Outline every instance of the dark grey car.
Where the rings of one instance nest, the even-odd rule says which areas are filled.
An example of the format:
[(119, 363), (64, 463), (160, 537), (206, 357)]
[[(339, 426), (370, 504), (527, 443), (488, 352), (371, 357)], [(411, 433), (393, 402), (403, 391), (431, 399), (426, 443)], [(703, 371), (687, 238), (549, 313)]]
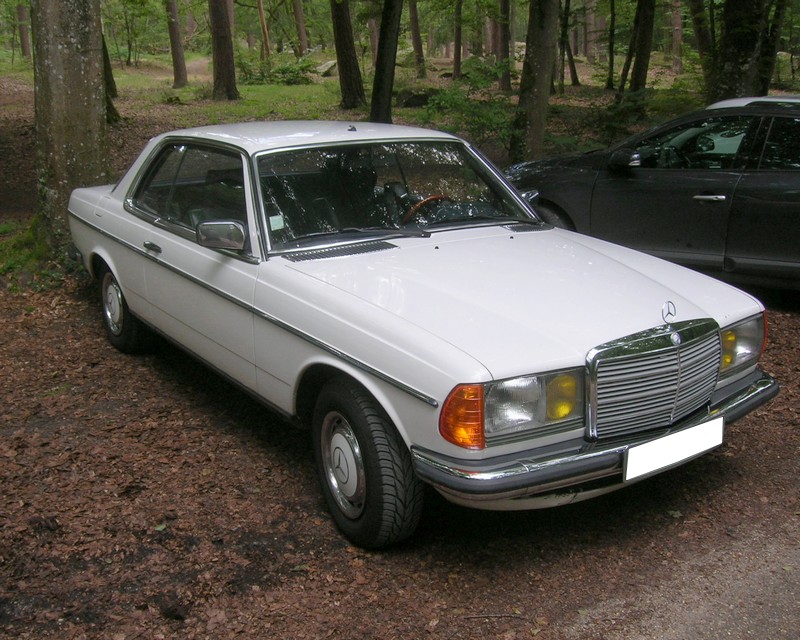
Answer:
[(677, 119), (604, 150), (579, 155), (528, 162), (512, 166), (505, 172), (518, 189), (529, 196), (540, 216), (552, 224), (629, 246), (730, 280), (787, 289), (800, 289), (800, 97), (777, 99), (756, 98), (727, 101)]

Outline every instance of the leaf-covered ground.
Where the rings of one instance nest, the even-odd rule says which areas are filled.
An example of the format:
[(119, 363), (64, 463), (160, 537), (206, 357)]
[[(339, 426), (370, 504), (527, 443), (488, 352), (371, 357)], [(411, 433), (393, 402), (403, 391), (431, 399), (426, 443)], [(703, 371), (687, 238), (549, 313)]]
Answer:
[[(765, 366), (784, 386), (778, 399), (728, 428), (724, 447), (674, 471), (597, 500), (543, 512), (489, 513), (456, 508), (430, 493), (421, 529), (409, 543), (386, 553), (368, 553), (349, 546), (333, 528), (316, 485), (306, 433), (290, 426), (169, 345), (160, 342), (150, 355), (135, 357), (118, 354), (103, 337), (96, 287), (85, 276), (75, 275), (54, 291), (0, 290), (0, 638), (30, 639), (281, 638), (641, 639), (794, 638), (800, 625), (800, 486), (800, 307), (795, 296), (769, 297), (771, 342), (763, 361)], [(13, 103), (0, 104), (1, 219), (29, 216), (33, 190), (32, 163), (18, 150), (34, 146), (29, 116), (17, 117)], [(118, 164), (124, 167), (167, 117), (154, 112), (115, 131)]]

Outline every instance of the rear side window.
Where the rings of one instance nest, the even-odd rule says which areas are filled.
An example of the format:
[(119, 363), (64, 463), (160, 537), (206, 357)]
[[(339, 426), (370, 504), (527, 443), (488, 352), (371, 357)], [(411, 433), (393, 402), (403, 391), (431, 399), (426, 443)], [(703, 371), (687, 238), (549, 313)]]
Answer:
[(800, 118), (774, 118), (771, 125), (759, 165), (759, 169), (790, 171), (800, 171)]

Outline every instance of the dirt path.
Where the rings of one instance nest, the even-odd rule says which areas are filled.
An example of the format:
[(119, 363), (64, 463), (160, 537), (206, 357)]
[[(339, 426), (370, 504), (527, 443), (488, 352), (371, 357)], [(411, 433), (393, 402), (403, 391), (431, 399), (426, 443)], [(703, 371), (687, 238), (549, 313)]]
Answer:
[[(365, 553), (346, 544), (331, 523), (316, 487), (307, 438), (167, 344), (142, 357), (121, 356), (103, 337), (95, 288), (85, 277), (70, 277), (55, 291), (18, 293), (0, 288), (0, 605), (0, 638), (74, 640), (156, 638), (308, 638), (387, 639), (402, 638), (638, 640), (744, 638), (794, 639), (800, 624), (800, 486), (800, 307), (774, 304), (765, 368), (781, 380), (784, 390), (773, 403), (729, 427), (725, 447), (695, 462), (612, 495), (564, 508), (525, 513), (486, 513), (456, 508), (431, 493), (419, 533), (406, 545), (387, 553)], [(0, 109), (1, 210), (28, 216), (30, 167), (20, 162), (19, 144), (32, 144), (30, 119), (10, 117), (13, 107)], [(138, 118), (115, 131), (116, 163), (136, 155), (152, 129), (167, 128), (168, 111)]]

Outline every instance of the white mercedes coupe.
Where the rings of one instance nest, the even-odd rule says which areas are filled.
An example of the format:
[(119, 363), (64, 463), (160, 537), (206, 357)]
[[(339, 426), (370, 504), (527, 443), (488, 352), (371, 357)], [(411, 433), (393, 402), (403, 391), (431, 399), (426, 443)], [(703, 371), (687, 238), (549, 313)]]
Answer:
[(426, 482), (454, 503), (487, 509), (524, 509), (562, 504), (614, 490), (688, 461), (722, 444), (725, 426), (776, 395), (779, 385), (757, 367), (765, 338), (764, 308), (755, 298), (718, 281), (664, 261), (543, 223), (496, 169), (466, 142), (447, 134), (418, 128), (346, 122), (262, 122), (204, 127), (167, 133), (153, 139), (118, 184), (74, 190), (69, 205), (69, 222), (78, 257), (99, 283), (105, 327), (110, 342), (125, 353), (146, 349), (153, 332), (163, 335), (286, 417), (310, 427), (318, 479), (336, 525), (352, 543), (367, 548), (385, 547), (411, 536), (419, 521)]

